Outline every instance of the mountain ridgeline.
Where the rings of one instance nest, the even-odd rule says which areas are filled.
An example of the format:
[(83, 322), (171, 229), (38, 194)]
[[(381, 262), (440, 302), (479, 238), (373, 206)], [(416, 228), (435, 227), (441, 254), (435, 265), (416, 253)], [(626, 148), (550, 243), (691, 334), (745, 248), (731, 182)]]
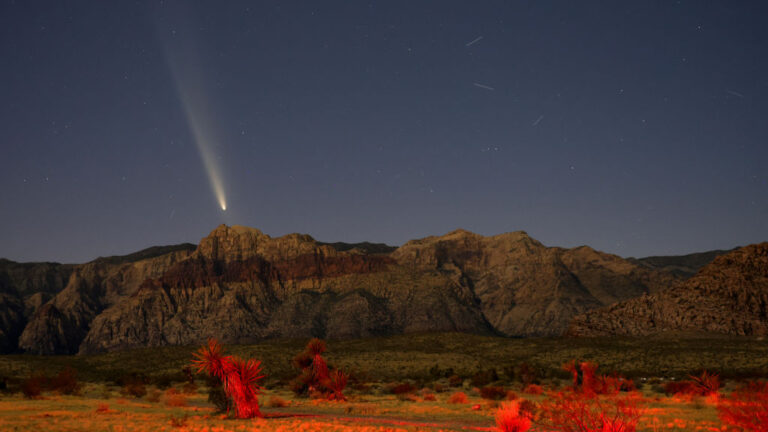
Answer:
[[(521, 231), (486, 237), (459, 229), (442, 236), (413, 240), (398, 248), (380, 244), (319, 243), (308, 235), (294, 234), (273, 238), (254, 228), (220, 225), (196, 246), (190, 244), (152, 248), (123, 257), (102, 258), (80, 265), (0, 263), (0, 348), (5, 352), (25, 352), (41, 354), (91, 353), (140, 347), (199, 343), (212, 335), (227, 343), (252, 343), (266, 338), (311, 337), (338, 339), (409, 333), (452, 331), (513, 336), (557, 336), (569, 329), (575, 334), (572, 318), (631, 299), (661, 296), (671, 288), (687, 282), (684, 274), (661, 265), (623, 258), (583, 246), (571, 249), (545, 246)], [(686, 261), (686, 272), (701, 260)]]

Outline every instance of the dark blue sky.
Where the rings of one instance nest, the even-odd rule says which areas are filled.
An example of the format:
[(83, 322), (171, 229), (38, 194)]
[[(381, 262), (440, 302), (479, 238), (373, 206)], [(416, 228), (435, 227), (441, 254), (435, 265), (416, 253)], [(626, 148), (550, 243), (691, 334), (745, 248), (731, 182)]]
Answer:
[[(522, 229), (545, 244), (569, 247), (584, 244), (624, 256), (686, 253), (768, 240), (768, 3), (762, 2), (387, 1), (383, 2), (72, 2), (0, 1), (0, 146), (0, 256), (20, 261), (49, 260), (78, 263), (100, 256), (128, 253), (152, 245), (197, 241), (220, 223), (251, 225), (273, 236), (300, 231), (323, 241), (374, 241), (398, 245), (412, 238), (444, 233), (459, 227), (487, 235)], [(228, 211), (221, 211), (199, 150), (206, 149), (220, 173)], [(204, 142), (196, 144), (190, 118), (203, 130)]]

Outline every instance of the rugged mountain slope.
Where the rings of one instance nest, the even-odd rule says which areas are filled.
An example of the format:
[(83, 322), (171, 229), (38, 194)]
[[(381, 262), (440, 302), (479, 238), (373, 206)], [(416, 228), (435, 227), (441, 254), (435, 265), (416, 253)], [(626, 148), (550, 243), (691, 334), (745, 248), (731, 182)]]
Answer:
[(617, 256), (601, 253), (587, 247), (572, 249), (548, 248), (521, 231), (485, 237), (462, 230), (458, 230), (441, 237), (432, 237), (408, 242), (391, 255), (403, 265), (423, 270), (435, 270), (448, 274), (472, 289), (477, 297), (482, 312), (495, 329), (505, 335), (518, 336), (556, 335), (561, 333), (575, 314), (648, 292), (655, 292), (674, 282), (674, 277), (636, 266)]
[(478, 310), (470, 290), (439, 272), (419, 272), (402, 268), (387, 255), (368, 255), (355, 250), (341, 252), (328, 245), (317, 244), (310, 236), (294, 234), (274, 239), (255, 229), (222, 225), (201, 241), (196, 253), (187, 260), (179, 263), (159, 278), (145, 282), (134, 296), (111, 308), (95, 319), (81, 347), (82, 353), (137, 346), (194, 343), (214, 335), (228, 342), (250, 342), (269, 337), (297, 337), (316, 336), (332, 338), (364, 337), (373, 335), (440, 330), (484, 333), (492, 331)]
[(109, 306), (135, 292), (139, 285), (148, 278), (160, 276), (172, 265), (190, 254), (190, 245), (179, 245), (170, 247), (151, 248), (128, 256), (101, 258), (86, 264), (74, 266), (66, 284), (55, 296), (43, 304), (29, 320), (19, 338), (18, 347), (27, 352), (45, 354), (77, 352), (79, 345), (87, 332), (93, 318)]
[(740, 248), (716, 258), (693, 277), (668, 290), (634, 299), (575, 317), (569, 328), (568, 334), (575, 336), (618, 335), (645, 335), (664, 332), (701, 332), (743, 335), (768, 335), (768, 242)]
[[(204, 238), (193, 251), (191, 245), (178, 249), (155, 248), (125, 257), (104, 258), (75, 268), (65, 288), (36, 312), (18, 339), (21, 350), (38, 353), (94, 352), (140, 346), (197, 343), (212, 335), (226, 342), (250, 342), (273, 337), (305, 337), (344, 338), (431, 331), (455, 331), (504, 334), (511, 336), (560, 335), (574, 315), (643, 294), (658, 292), (677, 282), (680, 278), (586, 247), (571, 249), (547, 247), (520, 231), (487, 237), (460, 230), (445, 235), (414, 240), (393, 251), (387, 245), (319, 243), (307, 235), (294, 234), (273, 238), (253, 228), (221, 225)], [(12, 321), (21, 306), (13, 300), (0, 297)]]
[(54, 263), (18, 263), (0, 258), (0, 352), (9, 352), (15, 350), (19, 337), (29, 317), (33, 315), (41, 305), (47, 301), (64, 287), (74, 267), (70, 265)]
[(653, 269), (675, 274), (684, 278), (688, 278), (696, 274), (701, 268), (710, 263), (717, 257), (730, 252), (735, 249), (729, 250), (714, 250), (705, 252), (674, 256), (652, 256), (638, 259), (634, 258), (628, 258), (630, 262)]

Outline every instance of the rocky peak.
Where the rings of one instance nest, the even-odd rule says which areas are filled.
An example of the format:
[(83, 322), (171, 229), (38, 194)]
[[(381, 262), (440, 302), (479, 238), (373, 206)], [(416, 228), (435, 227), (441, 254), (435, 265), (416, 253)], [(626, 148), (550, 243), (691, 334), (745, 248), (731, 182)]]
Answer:
[(196, 253), (203, 258), (215, 261), (242, 261), (257, 257), (271, 261), (289, 260), (304, 255), (334, 256), (338, 253), (333, 247), (319, 244), (310, 235), (294, 233), (285, 235), (281, 237), (273, 238), (257, 229), (236, 225), (230, 227), (223, 224), (215, 229), (206, 237), (201, 240)]

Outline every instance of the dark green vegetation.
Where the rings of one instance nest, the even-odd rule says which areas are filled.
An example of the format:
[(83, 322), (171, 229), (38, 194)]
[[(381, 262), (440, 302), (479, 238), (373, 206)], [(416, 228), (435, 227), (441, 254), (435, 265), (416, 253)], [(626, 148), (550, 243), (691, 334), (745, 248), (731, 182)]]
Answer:
[[(410, 335), (328, 342), (328, 366), (341, 368), (352, 373), (354, 379), (371, 382), (409, 379), (426, 382), (457, 375), (468, 380), (483, 374), (496, 376), (503, 381), (515, 381), (552, 378), (568, 379), (568, 375), (560, 366), (573, 359), (596, 362), (604, 373), (616, 372), (632, 378), (669, 377), (683, 378), (704, 369), (719, 373), (723, 378), (768, 377), (768, 342), (756, 337), (725, 337), (605, 338), (583, 339), (545, 338), (516, 339), (453, 333)], [(79, 378), (85, 381), (118, 382), (132, 376), (146, 377), (149, 382), (185, 381), (182, 368), (188, 364), (196, 347), (172, 346), (93, 355), (65, 356), (0, 355), (0, 376), (11, 378), (27, 378), (31, 372), (53, 375), (68, 366), (76, 370)], [(272, 340), (256, 345), (230, 345), (227, 350), (232, 354), (261, 360), (267, 377), (267, 385), (286, 385), (298, 373), (291, 365), (291, 359), (306, 346), (307, 339), (293, 340)]]

